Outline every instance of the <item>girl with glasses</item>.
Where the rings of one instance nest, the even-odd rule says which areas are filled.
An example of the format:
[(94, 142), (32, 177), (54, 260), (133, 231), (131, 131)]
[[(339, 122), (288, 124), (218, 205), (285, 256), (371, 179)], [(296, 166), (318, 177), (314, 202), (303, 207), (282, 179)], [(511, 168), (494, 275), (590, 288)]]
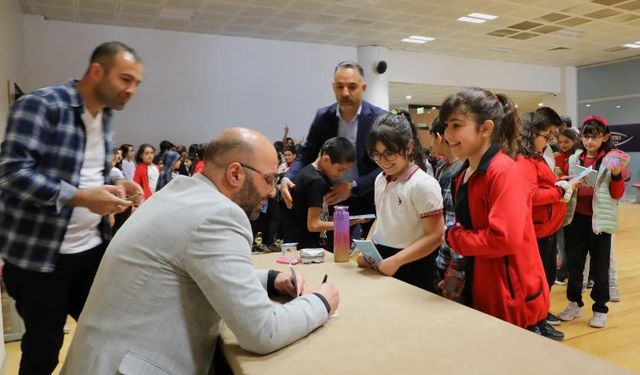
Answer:
[[(376, 245), (383, 259), (377, 269), (382, 273), (429, 291), (435, 292), (435, 251), (441, 243), (444, 231), (443, 204), (440, 188), (436, 180), (425, 172), (424, 161), (419, 141), (408, 119), (400, 115), (384, 114), (377, 118), (372, 127), (367, 142), (367, 149), (370, 156), (383, 171), (375, 179), (375, 196), (376, 220), (368, 235)], [(371, 266), (361, 254), (357, 259), (360, 266)]]
[[(554, 173), (544, 159), (543, 154), (548, 142), (548, 135), (552, 133), (552, 126), (544, 116), (535, 112), (529, 112), (522, 115), (522, 134), (519, 141), (519, 153), (516, 162), (528, 186), (532, 203), (532, 218), (539, 252), (545, 272), (547, 283), (549, 289), (554, 285), (556, 276), (557, 240), (556, 232), (561, 229), (566, 213), (566, 202), (571, 196), (574, 187), (566, 181), (558, 181)], [(541, 334), (546, 337), (556, 340), (561, 340), (565, 337), (563, 333), (551, 327), (560, 324), (560, 320), (554, 315), (548, 312), (546, 319), (541, 320), (538, 324)]]

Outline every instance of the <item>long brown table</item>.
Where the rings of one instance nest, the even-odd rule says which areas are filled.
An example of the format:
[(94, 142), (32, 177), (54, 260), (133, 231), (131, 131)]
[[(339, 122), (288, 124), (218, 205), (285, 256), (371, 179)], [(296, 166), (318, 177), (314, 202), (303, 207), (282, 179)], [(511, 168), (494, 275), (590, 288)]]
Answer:
[[(341, 374), (530, 374), (608, 374), (632, 374), (626, 370), (585, 353), (542, 337), (495, 318), (370, 270), (361, 269), (352, 263), (334, 263), (329, 252), (323, 264), (295, 265), (295, 270), (303, 273), (308, 286), (315, 289), (326, 273), (329, 280), (336, 284), (340, 292), (340, 303), (337, 314), (325, 325), (301, 340), (270, 355), (261, 356), (250, 353), (240, 348), (233, 333), (225, 326), (221, 335), (222, 350), (234, 374), (314, 375)], [(288, 271), (288, 266), (275, 263), (278, 254), (254, 255), (255, 267)]]

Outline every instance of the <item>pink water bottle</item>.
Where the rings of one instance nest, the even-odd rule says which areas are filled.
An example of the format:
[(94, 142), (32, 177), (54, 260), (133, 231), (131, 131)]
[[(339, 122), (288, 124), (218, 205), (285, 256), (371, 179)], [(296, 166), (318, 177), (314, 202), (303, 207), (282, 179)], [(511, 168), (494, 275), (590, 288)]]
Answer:
[(333, 218), (334, 226), (334, 262), (346, 262), (349, 260), (350, 242), (349, 217), (348, 206), (335, 206)]

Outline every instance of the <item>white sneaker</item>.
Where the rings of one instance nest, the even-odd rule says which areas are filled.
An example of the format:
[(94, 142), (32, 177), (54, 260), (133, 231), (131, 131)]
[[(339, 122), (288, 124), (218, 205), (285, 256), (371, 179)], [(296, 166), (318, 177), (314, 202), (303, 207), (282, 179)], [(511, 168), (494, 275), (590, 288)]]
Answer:
[(617, 287), (611, 287), (609, 291), (610, 297), (609, 301), (610, 300), (612, 302), (620, 302), (621, 298), (620, 297), (619, 291)]
[(592, 319), (588, 322), (591, 327), (598, 328), (603, 328), (606, 326), (607, 314), (605, 313), (598, 312), (594, 312), (593, 315)]
[(569, 302), (568, 306), (561, 313), (556, 316), (563, 321), (570, 321), (576, 318), (578, 318), (582, 316), (582, 312), (581, 307), (578, 306), (577, 302)]

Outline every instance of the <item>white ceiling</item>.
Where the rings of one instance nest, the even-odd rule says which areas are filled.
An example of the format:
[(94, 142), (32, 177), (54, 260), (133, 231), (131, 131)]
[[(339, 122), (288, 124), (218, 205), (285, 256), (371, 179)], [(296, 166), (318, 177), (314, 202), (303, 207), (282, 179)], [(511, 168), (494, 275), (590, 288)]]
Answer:
[[(99, 24), (116, 25), (307, 42), (350, 46), (379, 45), (392, 49), (558, 66), (572, 65), (579, 66), (627, 58), (639, 55), (640, 50), (622, 48), (622, 44), (640, 41), (640, 0), (438, 0), (434, 1), (418, 0), (20, 0), (24, 13), (42, 15), (47, 19)], [(479, 12), (497, 15), (498, 19), (480, 25), (458, 22), (457, 18), (472, 12)], [(401, 43), (401, 39), (412, 35), (435, 37), (435, 41), (420, 45)], [(182, 20), (166, 13), (176, 9), (185, 12)], [(488, 35), (495, 32), (504, 37)]]
[[(182, 31), (351, 46), (378, 45), (398, 50), (557, 66), (580, 66), (640, 56), (640, 49), (622, 48), (623, 44), (640, 41), (640, 0), (339, 0), (20, 0), (24, 13), (43, 15), (46, 19), (86, 23), (127, 26)], [(394, 107), (416, 104), (439, 105), (448, 94), (458, 91), (459, 87), (390, 83), (390, 102)], [(534, 109), (548, 93), (511, 91), (506, 93), (522, 108)], [(460, 23), (457, 18), (473, 12), (495, 14), (499, 19), (482, 24)], [(400, 42), (411, 34), (434, 37), (435, 41), (420, 45)]]

